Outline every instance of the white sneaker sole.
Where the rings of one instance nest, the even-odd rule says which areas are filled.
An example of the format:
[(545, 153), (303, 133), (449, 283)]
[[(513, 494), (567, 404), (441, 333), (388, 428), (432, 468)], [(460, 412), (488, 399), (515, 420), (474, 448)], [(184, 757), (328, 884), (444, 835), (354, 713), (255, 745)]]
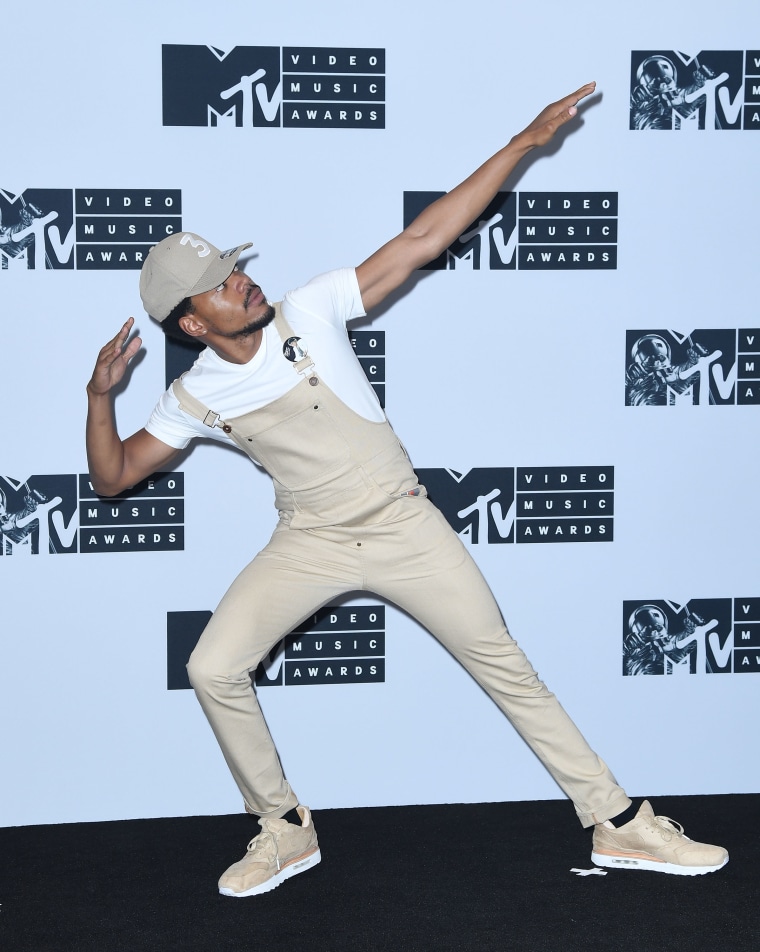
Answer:
[(598, 866), (620, 869), (640, 869), (675, 875), (694, 876), (707, 874), (721, 869), (728, 861), (728, 856), (720, 865), (712, 866), (691, 867), (622, 855), (611, 855), (592, 852), (591, 856), (592, 862)]
[(262, 894), (274, 889), (286, 880), (315, 866), (321, 861), (321, 853), (318, 848), (315, 852), (302, 859), (297, 859), (284, 867), (268, 880), (242, 892), (235, 892), (227, 887), (220, 887), (219, 891), (221, 895), (237, 898), (243, 898)]

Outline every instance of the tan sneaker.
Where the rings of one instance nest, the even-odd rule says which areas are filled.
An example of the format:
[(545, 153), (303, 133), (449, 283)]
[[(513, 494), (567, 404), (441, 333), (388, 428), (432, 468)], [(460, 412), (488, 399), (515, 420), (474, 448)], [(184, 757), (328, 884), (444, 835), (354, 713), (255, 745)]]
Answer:
[(276, 888), (281, 882), (318, 864), (321, 859), (317, 838), (309, 809), (299, 805), (297, 809), (302, 821), (301, 827), (281, 819), (259, 819), (262, 830), (248, 845), (246, 855), (226, 871), (219, 880), (219, 892), (223, 895), (241, 898), (260, 894)]
[(598, 866), (629, 869), (644, 869), (671, 874), (695, 876), (718, 870), (728, 862), (728, 852), (722, 847), (695, 842), (684, 835), (682, 826), (669, 818), (655, 815), (649, 801), (644, 801), (635, 818), (619, 828), (608, 828), (603, 825), (594, 827), (592, 861)]

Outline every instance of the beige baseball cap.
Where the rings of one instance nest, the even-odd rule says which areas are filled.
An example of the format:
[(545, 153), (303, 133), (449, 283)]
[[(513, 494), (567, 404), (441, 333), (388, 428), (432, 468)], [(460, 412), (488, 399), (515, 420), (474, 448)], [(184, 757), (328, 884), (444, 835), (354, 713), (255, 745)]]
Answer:
[(184, 298), (210, 291), (226, 281), (233, 270), (242, 251), (251, 247), (253, 243), (247, 243), (222, 251), (196, 234), (189, 232), (180, 232), (167, 237), (151, 248), (141, 270), (140, 281), (140, 293), (144, 307), (150, 316), (162, 322)]

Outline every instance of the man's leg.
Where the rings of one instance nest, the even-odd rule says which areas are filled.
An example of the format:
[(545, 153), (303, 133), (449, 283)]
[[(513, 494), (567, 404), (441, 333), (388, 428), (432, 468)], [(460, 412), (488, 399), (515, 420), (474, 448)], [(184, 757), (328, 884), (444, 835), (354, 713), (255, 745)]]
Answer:
[(573, 802), (583, 826), (594, 826), (592, 861), (598, 864), (622, 869), (644, 869), (680, 875), (699, 875), (719, 869), (729, 860), (724, 848), (693, 841), (683, 835), (683, 827), (666, 817), (657, 816), (645, 800), (632, 820), (628, 816), (631, 802), (601, 759), (593, 752), (552, 693), (547, 690), (507, 631), (493, 596), (467, 551), (437, 510), (422, 505), (417, 515), (393, 527), (405, 537), (396, 542), (395, 557), (382, 559), (383, 546), (393, 547), (392, 533), (368, 537), (363, 550), (372, 567), (367, 584), (411, 613), (461, 661), (499, 706)]
[[(372, 573), (368, 575), (368, 587), (389, 599), (414, 616), (462, 663), (502, 710), (574, 804), (581, 823), (588, 827), (613, 817), (629, 807), (630, 801), (599, 756), (593, 751), (555, 697), (539, 679), (521, 649), (509, 634), (494, 598), (468, 551), (437, 509), (422, 500), (409, 500), (408, 511), (414, 515), (389, 528), (388, 535), (369, 534), (363, 545), (364, 559), (371, 559)], [(395, 553), (392, 558), (382, 550), (386, 546)]]
[(243, 569), (222, 599), (187, 663), (189, 677), (249, 811), (261, 817), (279, 817), (298, 804), (283, 775), (279, 759), (252, 686), (251, 673), (279, 640), (320, 607), (338, 595), (360, 585), (342, 546), (326, 546), (315, 535), (278, 527), (268, 545)]
[(325, 544), (311, 534), (279, 528), (267, 547), (241, 572), (221, 601), (187, 664), (190, 680), (219, 743), (227, 763), (243, 795), (247, 811), (258, 816), (261, 832), (251, 840), (245, 856), (224, 873), (218, 883), (221, 894), (238, 897), (252, 896), (274, 889), (280, 882), (319, 863), (321, 857), (309, 808), (300, 805), (284, 776), (279, 758), (253, 689), (250, 674), (274, 645), (310, 614), (341, 593), (358, 587), (359, 580), (346, 547)]

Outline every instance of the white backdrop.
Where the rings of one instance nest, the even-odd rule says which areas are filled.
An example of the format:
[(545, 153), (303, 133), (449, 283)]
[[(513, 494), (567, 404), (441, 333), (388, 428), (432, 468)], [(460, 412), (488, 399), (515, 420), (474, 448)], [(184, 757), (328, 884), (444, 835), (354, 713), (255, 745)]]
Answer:
[[(750, 329), (760, 325), (756, 288), (759, 124), (739, 129), (629, 130), (632, 51), (748, 51), (760, 48), (760, 11), (756, 3), (655, 3), (604, 13), (591, 2), (463, 5), (389, 0), (377, 14), (347, 2), (268, 4), (135, 3), (126, 8), (45, 2), (5, 12), (2, 189), (5, 228), (17, 220), (18, 196), (37, 190), (181, 190), (183, 225), (223, 247), (254, 241), (246, 267), (273, 300), (323, 270), (357, 264), (403, 227), (403, 192), (448, 190), (552, 101), (593, 77), (600, 85), (576, 129), (551, 155), (530, 160), (505, 188), (522, 192), (614, 192), (619, 198), (616, 270), (476, 270), (466, 265), (425, 274), (363, 328), (386, 332), (386, 411), (418, 468), (615, 467), (614, 542), (558, 544), (475, 544), (472, 549), (529, 658), (632, 795), (750, 792), (760, 789), (755, 736), (757, 673), (735, 672), (623, 677), (623, 603), (729, 599), (736, 604), (760, 599), (754, 543), (760, 514), (754, 458), (759, 406), (626, 407), (627, 332), (640, 330)], [(0, 825), (235, 812), (241, 801), (191, 691), (167, 689), (167, 612), (212, 611), (234, 574), (269, 539), (275, 516), (270, 485), (242, 455), (200, 444), (176, 465), (184, 477), (184, 549), (172, 551), (34, 553), (4, 533), (0, 575), (5, 605), (0, 672), (3, 735)], [(428, 635), (391, 606), (386, 609), (385, 680), (380, 683), (266, 687), (259, 694), (289, 779), (313, 808), (558, 797), (561, 792), (484, 694)], [(123, 436), (142, 426), (164, 384), (164, 335), (141, 311), (135, 269), (27, 268), (22, 256), (0, 272), (5, 354), (0, 378), (5, 412), (1, 475), (7, 498), (43, 475), (85, 474), (84, 389), (98, 350), (129, 314), (135, 314), (145, 349), (115, 407)], [(385, 50), (385, 128), (368, 129), (162, 126), (162, 44), (378, 49)], [(745, 647), (760, 647), (752, 626)]]

